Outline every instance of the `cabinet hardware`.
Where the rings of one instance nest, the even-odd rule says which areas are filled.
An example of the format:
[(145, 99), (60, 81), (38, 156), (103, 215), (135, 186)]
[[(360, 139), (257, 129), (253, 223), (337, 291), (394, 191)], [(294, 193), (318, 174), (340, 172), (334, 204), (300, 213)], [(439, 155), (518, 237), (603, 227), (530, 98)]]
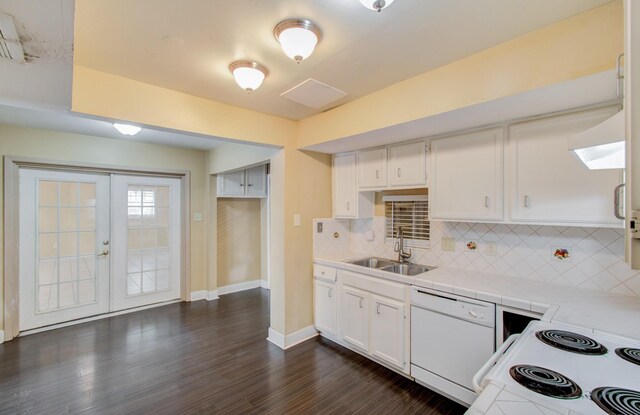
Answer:
[(350, 210), (350, 202), (347, 202), (347, 210)]
[(524, 195), (524, 206), (525, 208), (529, 208), (529, 197), (528, 195)]
[(625, 203), (621, 203), (623, 191), (625, 185), (624, 183), (615, 187), (614, 194), (614, 214), (616, 218), (620, 220), (624, 220), (625, 216), (622, 209)]
[(253, 184), (249, 184), (246, 186), (251, 187), (253, 186)]
[(240, 184), (240, 187), (244, 187), (244, 184)]
[(400, 178), (401, 176), (401, 168), (397, 168), (397, 177)]
[(487, 209), (489, 206), (489, 198), (490, 197), (486, 196), (484, 198), (484, 205)]
[(381, 178), (379, 176), (379, 170), (376, 170), (376, 179), (377, 179)]
[(380, 305), (381, 304), (377, 303), (376, 308), (376, 312), (379, 316), (381, 314), (380, 309)]
[(332, 288), (329, 288), (328, 293), (328, 297), (331, 298), (332, 298)]
[(365, 299), (361, 298), (360, 297), (359, 304), (359, 308), (363, 308), (363, 300)]

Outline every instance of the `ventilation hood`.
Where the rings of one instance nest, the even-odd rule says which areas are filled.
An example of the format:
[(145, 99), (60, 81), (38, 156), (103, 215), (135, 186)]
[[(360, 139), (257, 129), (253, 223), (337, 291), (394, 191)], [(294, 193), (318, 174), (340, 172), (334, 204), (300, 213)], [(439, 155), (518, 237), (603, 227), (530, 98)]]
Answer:
[(625, 120), (624, 111), (619, 111), (609, 119), (587, 130), (569, 137), (568, 141), (569, 147), (569, 151), (573, 152), (580, 161), (588, 168), (592, 170), (607, 169), (623, 169), (625, 166)]

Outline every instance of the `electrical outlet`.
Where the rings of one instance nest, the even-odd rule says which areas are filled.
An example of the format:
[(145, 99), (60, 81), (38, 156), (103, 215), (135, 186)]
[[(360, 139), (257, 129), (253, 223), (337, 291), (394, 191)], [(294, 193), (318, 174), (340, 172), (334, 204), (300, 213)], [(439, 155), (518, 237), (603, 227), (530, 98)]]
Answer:
[(455, 250), (455, 238), (447, 237), (443, 237), (441, 240), (441, 247), (443, 251), (454, 252)]
[(317, 222), (316, 227), (316, 232), (318, 233), (322, 233), (323, 231), (323, 222)]
[(486, 255), (491, 256), (497, 256), (497, 242), (493, 241), (488, 241), (484, 244), (486, 244)]

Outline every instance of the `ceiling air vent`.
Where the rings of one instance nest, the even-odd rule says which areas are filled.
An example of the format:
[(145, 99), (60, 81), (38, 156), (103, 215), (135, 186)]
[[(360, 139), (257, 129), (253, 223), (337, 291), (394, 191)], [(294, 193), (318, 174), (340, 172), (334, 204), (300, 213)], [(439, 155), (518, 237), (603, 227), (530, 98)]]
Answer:
[(8, 59), (20, 63), (25, 63), (24, 54), (13, 20), (12, 16), (0, 13), (0, 58)]
[(331, 86), (310, 78), (300, 84), (281, 94), (282, 97), (311, 108), (318, 109), (334, 102), (347, 95), (347, 93)]

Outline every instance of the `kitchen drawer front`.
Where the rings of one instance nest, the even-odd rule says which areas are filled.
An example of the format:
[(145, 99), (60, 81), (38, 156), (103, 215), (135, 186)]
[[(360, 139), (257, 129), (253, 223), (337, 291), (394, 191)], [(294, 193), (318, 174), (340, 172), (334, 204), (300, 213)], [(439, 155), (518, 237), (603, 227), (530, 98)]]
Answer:
[(337, 269), (330, 267), (317, 264), (313, 264), (313, 277), (327, 281), (335, 282), (337, 278)]
[(376, 278), (369, 277), (346, 271), (340, 270), (340, 278), (343, 285), (354, 287), (365, 291), (401, 301), (405, 301), (405, 289), (408, 288), (404, 285), (383, 280)]

